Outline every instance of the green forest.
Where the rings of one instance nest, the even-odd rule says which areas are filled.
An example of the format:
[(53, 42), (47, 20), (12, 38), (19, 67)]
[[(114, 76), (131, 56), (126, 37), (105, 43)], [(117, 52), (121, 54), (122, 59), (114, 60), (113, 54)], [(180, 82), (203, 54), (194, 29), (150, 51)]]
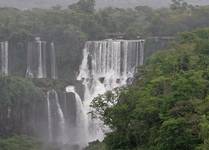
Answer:
[(209, 29), (207, 28), (179, 34), (177, 42), (171, 45), (171, 48), (165, 51), (160, 51), (153, 55), (149, 59), (143, 67), (139, 68), (135, 83), (129, 87), (122, 89), (118, 89), (114, 92), (109, 92), (104, 95), (98, 97), (92, 102), (92, 107), (97, 108), (92, 113), (103, 120), (105, 124), (111, 128), (112, 132), (108, 133), (104, 141), (106, 149), (135, 150), (207, 150), (209, 147), (209, 139), (208, 135), (209, 131), (209, 120), (208, 115), (209, 111), (208, 106), (209, 102), (208, 95), (209, 91), (208, 90), (209, 83), (208, 78), (208, 67), (209, 59), (208, 55), (209, 45)]
[[(174, 0), (169, 8), (154, 9), (147, 6), (137, 6), (133, 9), (107, 8), (95, 10), (95, 0), (80, 0), (79, 2), (69, 6), (65, 10), (59, 6), (55, 6), (50, 9), (42, 9), (36, 8), (29, 10), (21, 10), (14, 8), (0, 8), (0, 41), (8, 40), (13, 43), (19, 43), (15, 46), (19, 51), (18, 55), (24, 55), (20, 44), (31, 40), (35, 37), (38, 36), (47, 41), (54, 41), (57, 46), (57, 60), (60, 77), (59, 81), (41, 80), (32, 80), (21, 77), (21, 70), (18, 65), (22, 63), (23, 59), (17, 60), (17, 64), (12, 71), (14, 75), (8, 77), (0, 76), (0, 110), (3, 110), (6, 106), (10, 106), (15, 109), (17, 115), (23, 113), (29, 118), (28, 113), (33, 108), (32, 103), (36, 103), (41, 109), (43, 101), (43, 91), (55, 85), (59, 89), (69, 82), (73, 82), (76, 77), (82, 57), (82, 51), (85, 41), (90, 40), (99, 40), (109, 38), (109, 34), (116, 33), (123, 34), (125, 39), (130, 39), (156, 37), (174, 37), (175, 40), (170, 41), (165, 47), (160, 46), (159, 49), (151, 50), (146, 52), (146, 63), (142, 66), (138, 67), (133, 84), (126, 87), (118, 88), (94, 99), (91, 106), (95, 111), (89, 112), (93, 117), (101, 119), (110, 129), (103, 142), (96, 141), (90, 144), (85, 150), (209, 150), (209, 6), (194, 6), (189, 4), (182, 0)], [(26, 121), (18, 118), (14, 122), (8, 123), (12, 125), (15, 123), (19, 125), (17, 129), (11, 131), (0, 127), (0, 150), (61, 150), (55, 145), (46, 145), (34, 137), (32, 132), (27, 133), (19, 133), (23, 130), (20, 126)], [(148, 40), (146, 47), (153, 47)], [(0, 126), (4, 126), (4, 122), (0, 122)], [(0, 118), (5, 114), (0, 112)], [(24, 106), (24, 109), (19, 108), (20, 105)], [(39, 112), (33, 112), (39, 114)]]

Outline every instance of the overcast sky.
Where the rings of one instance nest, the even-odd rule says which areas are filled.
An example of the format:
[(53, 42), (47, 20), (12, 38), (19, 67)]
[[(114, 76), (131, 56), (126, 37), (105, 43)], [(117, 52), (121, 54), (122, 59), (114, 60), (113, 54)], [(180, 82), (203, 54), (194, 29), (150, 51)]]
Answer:
[[(75, 2), (79, 0), (0, 0), (0, 6), (2, 7), (7, 6), (19, 8), (23, 9), (36, 7), (47, 8), (57, 5), (66, 6)], [(171, 0), (96, 0), (97, 2), (97, 7), (99, 8), (108, 6), (117, 7), (124, 7), (122, 8), (133, 7), (139, 5), (146, 5), (157, 8), (169, 6), (169, 4)], [(209, 0), (185, 0), (188, 2), (192, 2), (193, 4), (204, 5), (209, 5)]]

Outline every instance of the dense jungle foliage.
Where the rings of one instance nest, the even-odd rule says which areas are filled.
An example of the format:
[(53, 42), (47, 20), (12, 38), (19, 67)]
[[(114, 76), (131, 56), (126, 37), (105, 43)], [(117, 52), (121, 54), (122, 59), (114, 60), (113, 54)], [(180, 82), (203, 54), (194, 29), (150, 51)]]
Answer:
[[(20, 58), (16, 64), (23, 64), (24, 57), (23, 44), (37, 36), (40, 36), (42, 40), (51, 41), (55, 42), (58, 67), (60, 77), (67, 79), (75, 78), (76, 75), (82, 58), (82, 49), (86, 40), (95, 40), (107, 38), (111, 38), (111, 34), (118, 33), (122, 34), (127, 39), (135, 39), (140, 36), (144, 38), (152, 36), (173, 36), (182, 31), (190, 31), (197, 28), (209, 26), (209, 22), (208, 18), (209, 14), (209, 6), (191, 6), (181, 0), (174, 1), (170, 8), (155, 9), (145, 6), (137, 6), (133, 9), (106, 8), (99, 10), (95, 10), (95, 0), (80, 0), (78, 3), (71, 5), (66, 9), (56, 6), (50, 9), (43, 9), (35, 8), (31, 10), (19, 10), (15, 8), (0, 8), (0, 40), (9, 40), (10, 43), (14, 43), (13, 49), (18, 49), (19, 53), (14, 53)], [(18, 72), (18, 68), (20, 71), (20, 65), (14, 68), (14, 72)], [(148, 47), (153, 43), (148, 41)], [(157, 44), (151, 47), (158, 47)], [(156, 43), (160, 44), (160, 40)]]
[(193, 31), (180, 34), (177, 42), (171, 46), (171, 48), (165, 51), (158, 52), (151, 57), (144, 66), (139, 68), (135, 83), (131, 86), (126, 88), (117, 90), (114, 92), (109, 92), (104, 95), (98, 97), (92, 102), (92, 107), (96, 108), (94, 114), (104, 121), (105, 124), (111, 128), (112, 132), (108, 133), (104, 141), (107, 150), (111, 150), (115, 149), (120, 150), (190, 150), (207, 150), (209, 146), (209, 87), (209, 28)]
[[(209, 98), (208, 94), (209, 80), (209, 71), (208, 67), (209, 63), (209, 29), (197, 30), (193, 32), (188, 32), (195, 29), (209, 26), (209, 6), (192, 6), (182, 1), (174, 0), (170, 8), (155, 9), (145, 6), (138, 6), (134, 9), (107, 8), (100, 10), (94, 10), (95, 0), (80, 0), (77, 4), (71, 5), (65, 10), (56, 5), (50, 9), (43, 9), (35, 8), (31, 10), (19, 10), (15, 8), (0, 8), (0, 41), (6, 40), (17, 45), (13, 47), (18, 53), (19, 60), (15, 64), (20, 64), (24, 52), (21, 48), (21, 44), (31, 40), (36, 36), (40, 36), (43, 40), (55, 42), (57, 55), (58, 71), (61, 78), (75, 78), (82, 58), (82, 48), (86, 40), (95, 40), (109, 38), (109, 33), (122, 33), (126, 39), (134, 39), (138, 36), (144, 38), (154, 36), (175, 36), (180, 32), (189, 31), (178, 36), (176, 43), (170, 46), (170, 49), (155, 54), (147, 61), (146, 65), (140, 68), (133, 86), (120, 90), (115, 94), (110, 92), (102, 96), (95, 99), (92, 107), (97, 108), (100, 118), (114, 131), (108, 134), (103, 143), (94, 144), (88, 149), (132, 150), (136, 149), (145, 150), (207, 150), (209, 146), (209, 119), (208, 112)], [(16, 136), (15, 134), (21, 135), (24, 133), (33, 135), (28, 127), (21, 128), (26, 121), (30, 121), (30, 113), (33, 108), (31, 101), (41, 108), (42, 104), (42, 91), (41, 86), (48, 87), (52, 85), (58, 84), (58, 88), (63, 88), (63, 82), (57, 83), (46, 80), (42, 81), (38, 80), (32, 81), (17, 77), (0, 77), (0, 112), (7, 108), (7, 114), (0, 114), (0, 125), (5, 123), (9, 125), (7, 129), (1, 128), (2, 132), (6, 132), (7, 136), (1, 136), (0, 141), (0, 148), (3, 150), (40, 150), (41, 143), (33, 139), (23, 136)], [(13, 122), (8, 122), (4, 116), (14, 116)], [(15, 123), (18, 124), (17, 132), (13, 130)], [(38, 111), (31, 115), (41, 116)], [(23, 114), (27, 120), (20, 120)], [(112, 107), (108, 107), (107, 102), (113, 104)], [(14, 112), (8, 111), (14, 107)], [(21, 110), (20, 106), (25, 106)]]
[(0, 40), (28, 40), (32, 37), (36, 36), (40, 36), (44, 39), (62, 42), (66, 40), (71, 43), (73, 48), (82, 39), (94, 40), (102, 38), (105, 38), (107, 33), (125, 33), (126, 38), (135, 38), (139, 35), (144, 36), (161, 36), (159, 35), (170, 36), (175, 35), (177, 32), (186, 31), (196, 28), (208, 26), (209, 22), (208, 20), (209, 10), (208, 6), (193, 6), (183, 3), (173, 3), (170, 8), (155, 9), (145, 6), (137, 6), (133, 9), (107, 8), (99, 10), (94, 9), (95, 4), (94, 0), (80, 0), (77, 4), (70, 5), (68, 9), (63, 9), (59, 6), (55, 6), (50, 9), (43, 9), (35, 8), (31, 10), (19, 10), (15, 8), (0, 8)]

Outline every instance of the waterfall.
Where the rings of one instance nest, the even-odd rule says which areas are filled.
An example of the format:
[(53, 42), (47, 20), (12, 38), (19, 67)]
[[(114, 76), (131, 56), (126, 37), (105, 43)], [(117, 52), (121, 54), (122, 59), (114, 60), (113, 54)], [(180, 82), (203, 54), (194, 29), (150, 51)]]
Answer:
[(46, 78), (46, 57), (45, 59), (46, 55), (46, 43), (45, 41), (41, 41), (39, 37), (37, 37), (36, 40), (37, 47), (38, 53), (38, 69), (37, 78)]
[(56, 67), (56, 56), (54, 43), (52, 41), (51, 46), (51, 51), (50, 55), (52, 56), (50, 56), (51, 62), (51, 78), (53, 79), (57, 79), (57, 74), (56, 70), (57, 72)]
[(52, 142), (52, 117), (51, 108), (50, 95), (51, 91), (48, 91), (47, 94), (47, 102), (48, 116), (48, 132), (49, 136), (48, 134), (49, 140), (49, 142)]
[(60, 121), (59, 124), (61, 132), (60, 133), (60, 137), (59, 138), (61, 139), (59, 139), (61, 143), (65, 144), (67, 139), (65, 138), (67, 138), (65, 132), (66, 127), (65, 124), (66, 126), (65, 121), (64, 114), (61, 108), (59, 101), (57, 92), (54, 90), (53, 91), (53, 92), (55, 96), (55, 100), (57, 108), (57, 109), (59, 116)]
[(144, 61), (144, 41), (140, 41), (140, 61), (139, 65), (143, 65)]
[(8, 75), (8, 41), (4, 41), (6, 42), (1, 42), (0, 44), (1, 52), (0, 50), (1, 54), (1, 74), (4, 75)]
[(38, 78), (43, 78), (43, 70), (42, 61), (43, 63), (42, 56), (42, 44), (40, 40), (40, 38), (36, 38), (38, 53)]
[[(49, 140), (51, 140), (56, 136), (57, 138), (57, 142), (64, 144), (68, 143), (67, 142), (66, 127), (66, 123), (63, 111), (60, 105), (60, 104), (57, 92), (55, 90), (51, 90), (47, 92), (47, 96), (48, 112), (48, 124), (49, 136)], [(58, 135), (54, 135), (53, 136), (52, 120), (56, 118), (53, 118), (52, 116), (54, 112), (51, 110), (56, 110), (55, 112), (58, 116), (58, 126), (56, 121), (54, 121), (55, 123), (55, 127), (58, 127)], [(52, 109), (52, 103), (54, 103), (54, 108), (56, 109)]]
[(75, 143), (81, 146), (82, 147), (88, 146), (86, 145), (88, 144), (87, 137), (87, 115), (84, 110), (84, 107), (82, 101), (80, 97), (76, 91), (74, 86), (70, 86), (66, 87), (66, 92), (69, 93), (73, 93), (75, 95), (76, 107), (76, 127), (75, 125), (76, 129), (75, 128), (76, 132), (76, 138), (74, 138)]
[(27, 66), (26, 77), (33, 78), (45, 78), (47, 77), (46, 68), (46, 43), (45, 41), (41, 41), (39, 37), (36, 37), (35, 40), (35, 42), (31, 42), (28, 44), (27, 57)]
[(31, 41), (29, 44), (28, 42), (27, 55), (27, 64), (26, 77), (30, 78), (34, 78), (34, 75), (32, 70), (33, 70), (32, 66), (33, 68), (33, 46)]
[[(87, 113), (91, 110), (89, 106), (94, 97), (98, 96), (99, 94), (103, 94), (109, 90), (113, 90), (114, 88), (123, 86), (131, 82), (134, 75), (136, 71), (138, 65), (143, 65), (144, 59), (144, 40), (104, 40), (100, 41), (90, 41), (86, 42), (83, 52), (83, 58), (82, 63), (80, 67), (80, 72), (76, 80), (82, 80), (85, 88), (84, 99), (85, 112)], [(100, 121), (94, 121), (89, 117), (87, 124), (89, 131), (88, 136), (88, 141), (93, 141), (98, 139), (102, 140), (104, 136), (103, 132), (100, 127)], [(97, 131), (94, 134), (93, 131)]]
[[(31, 42), (28, 43), (27, 56), (27, 64), (26, 77), (31, 78), (47, 78), (47, 71), (48, 73), (49, 71), (49, 75), (48, 77), (50, 77), (53, 79), (57, 79), (57, 75), (56, 60), (56, 55), (54, 43), (52, 42), (48, 44), (46, 41), (41, 41), (41, 40), (38, 36), (37, 38), (36, 36), (35, 41)], [(47, 47), (49, 47), (49, 50), (47, 50)], [(46, 67), (49, 66), (48, 68)], [(48, 60), (50, 61), (47, 61)]]

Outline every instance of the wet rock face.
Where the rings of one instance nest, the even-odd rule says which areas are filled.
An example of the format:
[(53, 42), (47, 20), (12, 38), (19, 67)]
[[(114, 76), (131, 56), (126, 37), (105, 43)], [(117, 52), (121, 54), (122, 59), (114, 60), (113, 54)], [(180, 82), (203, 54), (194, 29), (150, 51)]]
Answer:
[(9, 72), (8, 67), (8, 41), (3, 41), (5, 42), (0, 42), (0, 74), (4, 75), (8, 75), (8, 70)]
[(34, 39), (36, 40), (30, 41), (6, 41), (0, 42), (0, 74), (6, 76), (8, 75), (25, 77), (32, 78), (44, 78), (57, 79), (58, 77), (57, 68), (56, 57), (56, 53), (55, 46), (53, 42), (49, 42), (43, 41), (39, 38), (38, 37)]
[(65, 94), (66, 96), (65, 105), (66, 109), (65, 110), (66, 116), (68, 116), (67, 121), (69, 125), (73, 128), (75, 125), (76, 127), (76, 104), (75, 97), (74, 93), (67, 93)]
[(26, 70), (27, 66), (27, 42), (23, 41), (9, 41), (8, 48), (8, 69), (9, 75), (20, 76), (24, 77), (25, 75)]

